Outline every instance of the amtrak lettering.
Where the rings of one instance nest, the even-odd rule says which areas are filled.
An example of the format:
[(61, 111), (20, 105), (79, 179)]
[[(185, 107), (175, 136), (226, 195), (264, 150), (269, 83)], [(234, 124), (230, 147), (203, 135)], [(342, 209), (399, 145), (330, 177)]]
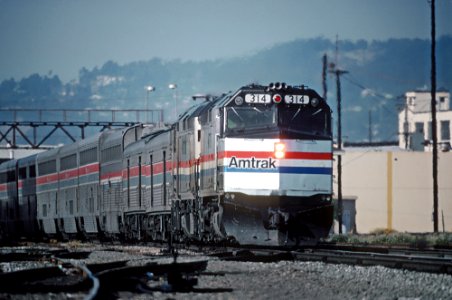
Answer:
[(272, 158), (264, 159), (266, 160), (256, 159), (257, 158), (253, 157), (250, 159), (238, 159), (234, 156), (232, 156), (229, 164), (229, 168), (249, 168), (266, 169), (270, 169), (275, 168), (276, 170), (276, 164), (275, 166), (276, 161)]

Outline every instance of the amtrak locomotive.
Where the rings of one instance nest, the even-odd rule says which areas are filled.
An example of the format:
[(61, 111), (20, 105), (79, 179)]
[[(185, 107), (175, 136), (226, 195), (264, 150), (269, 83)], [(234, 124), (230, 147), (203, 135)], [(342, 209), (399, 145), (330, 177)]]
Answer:
[(328, 235), (333, 221), (332, 186), (332, 143), (330, 107), (315, 91), (304, 86), (288, 86), (282, 82), (265, 86), (252, 84), (218, 97), (206, 96), (204, 101), (183, 113), (175, 124), (143, 124), (127, 128), (105, 131), (91, 138), (25, 158), (6, 162), (0, 165), (0, 233), (2, 238), (39, 235), (62, 238), (83, 237), (121, 238), (131, 240), (219, 241), (230, 240), (245, 244), (287, 245), (315, 241)]

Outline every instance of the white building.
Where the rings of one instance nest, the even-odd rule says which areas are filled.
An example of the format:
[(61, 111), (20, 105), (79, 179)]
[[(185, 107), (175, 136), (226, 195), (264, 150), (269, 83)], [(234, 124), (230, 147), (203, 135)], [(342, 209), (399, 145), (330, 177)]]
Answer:
[[(386, 229), (401, 232), (423, 233), (433, 231), (433, 191), (432, 168), (432, 152), (420, 152), (389, 148), (377, 148), (373, 149), (361, 149), (345, 150), (342, 156), (342, 181), (343, 215), (344, 232), (357, 232), (362, 234), (374, 232), (379, 229)], [(447, 152), (439, 152), (438, 177), (438, 231), (452, 232), (452, 151)], [(335, 198), (337, 196), (337, 163), (334, 164), (335, 181), (333, 185)]]
[[(410, 149), (418, 151), (431, 151), (432, 147), (432, 127), (431, 104), (431, 95), (430, 91), (411, 91), (405, 93), (405, 107), (399, 114), (399, 147), (405, 149)], [(452, 112), (450, 105), (450, 93), (445, 89), (437, 91), (436, 96), (437, 122), (437, 129), (438, 145), (440, 150), (445, 151), (451, 150), (451, 134)]]

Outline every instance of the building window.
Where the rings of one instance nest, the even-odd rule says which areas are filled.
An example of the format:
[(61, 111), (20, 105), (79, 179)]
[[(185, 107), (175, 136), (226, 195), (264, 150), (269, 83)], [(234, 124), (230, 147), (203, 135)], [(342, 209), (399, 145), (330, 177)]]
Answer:
[(442, 121), (440, 122), (441, 130), (441, 140), (445, 141), (446, 140), (450, 140), (450, 121)]
[(428, 140), (432, 140), (433, 139), (432, 136), (432, 123), (430, 120), (428, 123), (428, 134), (427, 138)]
[(420, 122), (416, 122), (415, 125), (415, 132), (418, 133), (422, 133), (423, 135), (424, 131), (424, 123)]
[(445, 97), (439, 97), (439, 110), (448, 110), (448, 105), (447, 98)]

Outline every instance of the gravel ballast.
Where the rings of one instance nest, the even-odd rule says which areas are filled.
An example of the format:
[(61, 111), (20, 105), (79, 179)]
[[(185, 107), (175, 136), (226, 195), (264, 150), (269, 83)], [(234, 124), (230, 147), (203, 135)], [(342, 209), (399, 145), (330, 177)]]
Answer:
[(207, 270), (213, 274), (224, 272), (224, 276), (200, 276), (198, 288), (224, 288), (231, 287), (233, 291), (215, 296), (211, 294), (200, 294), (180, 295), (180, 299), (188, 296), (194, 299), (207, 299), (212, 297), (222, 299), (375, 299), (452, 299), (452, 276), (448, 275), (423, 273), (391, 269), (383, 267), (366, 267), (328, 264), (317, 262), (293, 262), (283, 261), (276, 263), (261, 263), (210, 261)]
[[(328, 264), (320, 262), (307, 262), (285, 261), (266, 263), (223, 261), (217, 258), (209, 258), (186, 252), (179, 255), (177, 262), (209, 259), (207, 269), (197, 276), (198, 283), (191, 292), (164, 293), (155, 291), (151, 294), (139, 294), (125, 291), (118, 294), (119, 299), (270, 299), (452, 299), (452, 276), (392, 269), (378, 266), (368, 267), (345, 265)], [(158, 248), (142, 247), (119, 247), (121, 252), (101, 247), (92, 250), (88, 258), (77, 262), (88, 264), (127, 260), (129, 265), (143, 265), (152, 261), (167, 264), (173, 262), (171, 257), (162, 257)], [(17, 270), (48, 266), (49, 262), (2, 262), (0, 266), (0, 270), (5, 273)], [(78, 299), (82, 295), (59, 294), (55, 298)], [(8, 295), (12, 299), (25, 297), (39, 299), (36, 295)], [(40, 295), (43, 299), (46, 295)]]

